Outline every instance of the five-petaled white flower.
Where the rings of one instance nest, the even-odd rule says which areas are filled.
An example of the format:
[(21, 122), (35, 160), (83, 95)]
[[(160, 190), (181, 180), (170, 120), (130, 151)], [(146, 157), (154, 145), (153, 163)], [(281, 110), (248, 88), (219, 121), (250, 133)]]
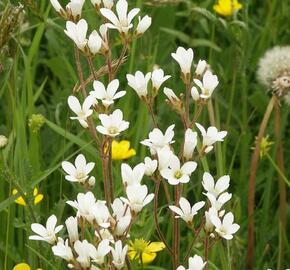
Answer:
[(193, 132), (192, 129), (188, 128), (185, 133), (185, 137), (183, 151), (183, 156), (186, 160), (190, 160), (192, 158), (193, 154), (194, 151), (197, 144), (197, 132)]
[(117, 91), (119, 87), (119, 80), (117, 79), (115, 79), (108, 84), (107, 89), (105, 87), (103, 83), (99, 81), (94, 81), (93, 85), (94, 89), (94, 91), (92, 91), (91, 90), (90, 95), (97, 99), (101, 100), (103, 105), (107, 108), (108, 107), (113, 104), (115, 99), (119, 99), (120, 98), (126, 94), (126, 91), (121, 91), (117, 92)]
[(229, 175), (225, 175), (219, 178), (216, 183), (215, 183), (213, 178), (211, 174), (207, 172), (206, 171), (203, 175), (203, 179), (202, 184), (205, 190), (209, 193), (216, 197), (217, 197), (226, 190), (229, 186), (230, 179)]
[(165, 168), (160, 171), (162, 177), (166, 179), (167, 179), (168, 183), (172, 185), (177, 185), (181, 183), (188, 183), (190, 179), (191, 174), (194, 172), (197, 166), (197, 162), (189, 161), (185, 163), (181, 166), (179, 158), (175, 155), (171, 155), (168, 165), (168, 168)]
[(77, 200), (73, 201), (67, 201), (67, 204), (77, 209), (77, 217), (82, 217), (91, 223), (94, 221), (95, 217), (93, 212), (94, 206), (96, 203), (96, 199), (93, 193), (89, 191), (90, 192), (84, 193), (78, 193), (77, 198)]
[(74, 20), (78, 20), (81, 16), (82, 10), (85, 0), (70, 0), (70, 2), (66, 5), (66, 9), (70, 16), (72, 16)]
[(229, 240), (230, 240), (233, 238), (233, 234), (237, 232), (238, 231), (240, 227), (238, 224), (234, 223), (234, 217), (232, 213), (233, 212), (230, 212), (224, 215), (222, 222), (220, 219), (217, 215), (214, 215), (210, 216), (211, 221), (215, 227), (215, 231), (223, 238)]
[(151, 77), (151, 72), (150, 72), (145, 75), (140, 71), (138, 71), (134, 74), (136, 75), (128, 74), (126, 76), (127, 80), (130, 87), (135, 90), (135, 91), (138, 95), (140, 98), (145, 97), (147, 96), (148, 92), (148, 83)]
[(205, 128), (203, 126), (197, 123), (196, 124), (202, 135), (203, 139), (202, 145), (203, 149), (204, 152), (206, 153), (210, 152), (213, 148), (213, 145), (214, 143), (219, 141), (219, 142), (223, 141), (224, 137), (227, 135), (227, 131), (221, 131), (219, 132), (216, 127), (212, 126), (210, 126), (206, 131)]
[(145, 169), (145, 175), (150, 176), (152, 176), (156, 170), (158, 165), (158, 161), (157, 160), (153, 160), (149, 157), (145, 157), (144, 161)]
[(99, 116), (102, 126), (100, 125), (96, 127), (97, 131), (102, 134), (107, 135), (111, 137), (114, 137), (118, 135), (129, 127), (129, 122), (123, 120), (123, 114), (121, 110), (117, 109), (112, 114), (108, 115), (104, 114), (100, 114)]
[(116, 29), (122, 34), (127, 34), (129, 30), (129, 29), (133, 27), (132, 21), (135, 16), (139, 13), (139, 9), (137, 8), (132, 9), (127, 15), (128, 8), (128, 4), (126, 0), (119, 0), (116, 5), (116, 7), (117, 17), (114, 12), (107, 8), (101, 8), (100, 11), (103, 16), (108, 19), (111, 23), (107, 23), (108, 28), (115, 29)]
[(131, 185), (133, 186), (129, 186), (126, 188), (126, 192), (127, 198), (121, 198), (125, 203), (129, 205), (132, 212), (136, 213), (140, 212), (143, 208), (145, 206), (152, 201), (154, 197), (154, 193), (148, 194), (148, 189), (146, 185)]
[(172, 53), (171, 55), (178, 63), (180, 65), (181, 71), (184, 75), (188, 74), (191, 72), (191, 68), (194, 55), (193, 51), (190, 47), (187, 51), (186, 49), (182, 47), (178, 47), (176, 53)]
[(130, 209), (126, 203), (122, 203), (124, 202), (119, 198), (116, 198), (112, 204), (111, 206), (112, 206), (113, 213), (112, 215), (115, 221), (115, 224), (114, 233), (119, 236), (123, 235), (129, 226), (129, 225), (131, 221), (131, 214)]
[(65, 177), (65, 179), (71, 182), (76, 182), (83, 183), (89, 178), (89, 174), (93, 169), (95, 165), (95, 163), (91, 162), (90, 163), (86, 163), (86, 159), (85, 159), (84, 155), (80, 154), (76, 157), (74, 166), (71, 162), (66, 161), (62, 161), (62, 166), (63, 170), (68, 174)]
[(178, 215), (174, 217), (176, 218), (180, 218), (184, 220), (184, 221), (188, 223), (192, 223), (193, 219), (193, 218), (198, 212), (205, 204), (205, 202), (203, 201), (198, 202), (193, 205), (192, 207), (187, 199), (183, 197), (181, 197), (179, 201), (179, 207), (175, 206), (169, 206), (170, 210), (171, 210)]
[(121, 240), (119, 240), (115, 243), (115, 247), (110, 249), (112, 250), (111, 251), (113, 259), (112, 262), (117, 269), (121, 269), (124, 266), (128, 249), (128, 247), (126, 244), (123, 248)]
[(64, 30), (65, 34), (71, 39), (73, 40), (76, 45), (80, 50), (84, 51), (88, 41), (86, 37), (87, 32), (88, 28), (88, 24), (87, 24), (86, 20), (82, 19), (76, 23), (69, 21), (66, 22), (66, 30)]
[(81, 240), (77, 240), (74, 244), (74, 249), (78, 256), (76, 259), (84, 269), (88, 269), (91, 265), (91, 255), (95, 254), (96, 253), (96, 249), (95, 246), (90, 243), (86, 240), (80, 241)]
[(109, 244), (110, 243), (109, 240), (105, 239), (98, 244), (98, 245), (97, 249), (92, 249), (90, 253), (90, 257), (91, 257), (93, 262), (99, 265), (101, 265), (104, 263), (105, 257), (111, 250), (111, 248)]
[(207, 262), (204, 262), (202, 258), (203, 257), (197, 256), (199, 255), (194, 255), (194, 257), (190, 257), (188, 260), (188, 269), (184, 268), (186, 267), (180, 266), (175, 270), (200, 270), (204, 269), (205, 266)]
[(96, 55), (94, 54), (100, 53), (102, 47), (103, 41), (99, 34), (96, 30), (93, 30), (89, 37), (87, 44), (89, 49), (91, 53), (91, 54)]
[(146, 32), (150, 26), (152, 22), (152, 18), (147, 15), (145, 16), (141, 19), (140, 15), (138, 19), (139, 21), (139, 22), (137, 26), (136, 31), (137, 35), (141, 35), (144, 34), (145, 30)]
[(74, 258), (71, 247), (69, 245), (68, 239), (65, 240), (65, 242), (62, 238), (58, 238), (58, 240), (57, 245), (56, 245), (52, 247), (52, 252), (53, 250), (54, 255), (60, 257), (69, 262), (73, 260)]
[(212, 72), (208, 70), (207, 70), (203, 76), (203, 78), (202, 83), (200, 80), (196, 79), (194, 79), (195, 84), (200, 88), (201, 92), (201, 94), (200, 95), (196, 87), (192, 87), (191, 92), (192, 97), (194, 100), (198, 100), (199, 98), (206, 99), (210, 98), (213, 92), (217, 86), (219, 82), (217, 76), (212, 74)]
[(124, 163), (122, 163), (121, 168), (121, 174), (123, 183), (125, 186), (136, 185), (140, 185), (145, 172), (145, 167), (143, 163), (141, 163), (137, 165), (132, 169), (128, 164)]
[(151, 79), (153, 88), (154, 89), (156, 90), (154, 91), (158, 91), (162, 84), (172, 76), (168, 75), (164, 75), (164, 71), (161, 69), (155, 69), (152, 73)]
[(82, 106), (81, 105), (78, 99), (74, 96), (69, 96), (68, 99), (68, 104), (70, 108), (77, 116), (71, 117), (69, 118), (73, 120), (78, 120), (82, 127), (86, 128), (88, 127), (87, 118), (92, 115), (93, 111), (91, 108), (91, 107), (94, 103), (94, 101), (92, 97), (90, 96), (86, 97)]
[(92, 213), (94, 216), (96, 222), (100, 227), (104, 228), (108, 228), (110, 225), (109, 219), (110, 217), (110, 213), (106, 205), (106, 202), (101, 200), (98, 200), (92, 207)]
[(223, 193), (217, 197), (210, 193), (204, 193), (204, 195), (206, 195), (210, 202), (212, 207), (216, 209), (218, 212), (221, 209), (224, 204), (232, 198), (232, 194), (227, 192), (225, 192)]
[(149, 134), (149, 138), (142, 141), (141, 140), (141, 144), (142, 144), (149, 147), (151, 152), (151, 154), (156, 154), (158, 150), (159, 150), (165, 147), (165, 146), (169, 146), (170, 144), (174, 143), (173, 136), (174, 138), (174, 132), (173, 130), (175, 126), (174, 124), (170, 126), (169, 126), (165, 132), (165, 134), (163, 134), (161, 130), (157, 128), (154, 128)]
[(57, 238), (56, 235), (63, 227), (63, 225), (56, 226), (57, 222), (57, 219), (55, 215), (51, 215), (47, 220), (46, 225), (46, 227), (38, 223), (35, 223), (31, 224), (31, 230), (38, 235), (35, 235), (29, 236), (29, 239), (32, 240), (38, 240), (48, 242), (49, 244), (53, 244), (57, 242)]

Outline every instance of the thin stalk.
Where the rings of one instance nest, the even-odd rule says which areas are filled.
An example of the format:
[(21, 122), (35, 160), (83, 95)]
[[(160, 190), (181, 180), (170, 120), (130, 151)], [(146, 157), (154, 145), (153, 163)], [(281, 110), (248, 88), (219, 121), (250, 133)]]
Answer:
[(154, 127), (157, 128), (158, 128), (158, 124), (156, 119), (152, 105), (152, 103), (150, 101), (146, 100), (145, 102), (147, 106), (149, 112), (153, 121)]
[[(280, 233), (279, 234), (279, 245), (278, 260), (277, 269), (283, 269), (284, 264), (285, 248), (285, 242), (284, 238), (286, 231), (286, 209), (287, 205), (286, 192), (286, 188), (284, 180), (282, 176), (278, 173), (279, 196), (279, 229)], [(285, 172), (284, 161), (284, 157), (283, 144), (281, 138), (281, 110), (278, 98), (276, 101), (274, 106), (275, 110), (275, 134), (276, 140), (278, 144), (276, 156), (277, 164), (280, 171), (284, 174)]]
[(204, 253), (205, 261), (207, 262), (205, 266), (205, 270), (209, 269), (208, 268), (208, 263), (209, 247), (209, 240), (208, 242), (209, 238), (207, 232), (205, 237), (204, 244)]
[(97, 80), (98, 77), (94, 68), (93, 61), (92, 63), (92, 59), (89, 55), (87, 58), (87, 60), (89, 65), (90, 71), (94, 78), (94, 80)]
[(123, 58), (124, 58), (128, 48), (128, 42), (126, 39), (121, 53), (119, 58), (118, 59), (116, 64), (114, 68), (113, 69), (113, 78), (115, 77), (116, 73), (117, 73), (120, 66), (122, 62)]
[(248, 236), (247, 259), (247, 269), (252, 270), (254, 265), (254, 244), (255, 246), (254, 231), (255, 227), (254, 222), (254, 218), (255, 196), (255, 181), (256, 177), (259, 158), (260, 152), (260, 147), (261, 141), (264, 135), (265, 131), (267, 125), (272, 111), (274, 106), (276, 97), (274, 95), (269, 102), (262, 121), (260, 126), (258, 135), (256, 139), (256, 145), (252, 157), (250, 169), (250, 173), (248, 193)]
[[(176, 270), (179, 264), (180, 238), (180, 226), (179, 219), (176, 219), (174, 216), (173, 225), (173, 254), (174, 252), (173, 269)], [(174, 187), (175, 193), (175, 206), (177, 206), (178, 208), (180, 198), (181, 190), (181, 186), (179, 185)]]
[(158, 198), (161, 181), (160, 179), (161, 178), (157, 179), (155, 188), (154, 199), (154, 218), (156, 230), (159, 237), (162, 241), (166, 247), (169, 252), (171, 256), (174, 256), (173, 252), (163, 234), (160, 228), (158, 221), (158, 213), (157, 215), (158, 207)]

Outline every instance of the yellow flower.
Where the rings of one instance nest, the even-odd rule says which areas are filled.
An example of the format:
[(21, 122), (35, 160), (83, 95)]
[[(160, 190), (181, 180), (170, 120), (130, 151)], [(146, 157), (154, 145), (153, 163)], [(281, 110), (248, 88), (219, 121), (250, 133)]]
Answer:
[(127, 159), (131, 157), (136, 155), (136, 151), (132, 148), (130, 150), (130, 142), (126, 140), (123, 140), (119, 142), (114, 140), (112, 142), (112, 159), (115, 160), (120, 160)]
[[(34, 188), (33, 193), (34, 201), (34, 205), (35, 205), (42, 201), (43, 199), (43, 194), (39, 194), (37, 188)], [(26, 203), (22, 196), (18, 197), (15, 201), (15, 203), (20, 204), (18, 205), (26, 206)], [(17, 189), (13, 189), (12, 192), (13, 195), (15, 195), (19, 192), (18, 191)], [(25, 195), (27, 194), (25, 193), (24, 193)]]
[[(162, 242), (155, 242), (145, 241), (145, 240), (141, 238), (142, 239), (135, 239), (134, 242), (130, 241), (128, 255), (131, 260), (138, 260), (140, 263), (147, 264), (151, 263), (155, 258), (157, 255), (156, 253), (164, 249), (165, 247), (164, 243)], [(141, 260), (142, 257), (142, 262)]]
[[(20, 263), (16, 265), (15, 265), (13, 269), (11, 270), (31, 270), (30, 266), (28, 264), (24, 263)], [(36, 270), (42, 270), (41, 268), (37, 268)]]
[(262, 138), (260, 146), (260, 156), (261, 158), (265, 156), (267, 154), (270, 149), (271, 145), (275, 143), (271, 141), (269, 141), (269, 135), (266, 135), (268, 136)]
[(229, 16), (233, 15), (235, 12), (242, 8), (242, 4), (237, 1), (239, 0), (218, 0), (218, 3), (214, 5), (214, 7), (213, 8), (215, 12), (221, 15), (226, 17)]

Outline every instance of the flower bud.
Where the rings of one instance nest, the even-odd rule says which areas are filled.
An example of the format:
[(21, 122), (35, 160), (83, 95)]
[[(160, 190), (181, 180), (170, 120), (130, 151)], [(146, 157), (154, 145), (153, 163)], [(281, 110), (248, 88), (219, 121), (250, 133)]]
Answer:
[(136, 31), (137, 35), (141, 35), (144, 34), (144, 33), (150, 26), (152, 22), (152, 18), (147, 15), (145, 16), (141, 19), (141, 17), (139, 17), (139, 23), (138, 23)]
[(95, 29), (90, 35), (88, 40), (88, 44), (87, 44), (91, 53), (94, 55), (100, 52), (100, 50), (102, 46), (102, 40), (100, 36), (99, 35)]
[(73, 243), (79, 239), (78, 228), (78, 222), (77, 217), (72, 217), (71, 215), (65, 222), (69, 236), (70, 242)]

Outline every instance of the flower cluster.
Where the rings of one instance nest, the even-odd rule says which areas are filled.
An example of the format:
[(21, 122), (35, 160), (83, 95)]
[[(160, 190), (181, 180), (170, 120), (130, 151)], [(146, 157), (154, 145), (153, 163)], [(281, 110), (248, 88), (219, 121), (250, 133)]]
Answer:
[[(171, 88), (164, 87), (163, 92), (166, 96), (166, 102), (180, 117), (184, 130), (181, 143), (176, 144), (175, 127), (178, 123), (173, 123), (164, 131), (159, 127), (154, 110), (155, 100), (163, 84), (171, 78), (163, 69), (158, 68), (146, 73), (139, 71), (126, 76), (128, 84), (146, 105), (151, 116), (154, 127), (140, 143), (148, 148), (148, 154), (143, 161), (133, 166), (125, 162), (121, 163), (119, 171), (121, 177), (123, 190), (117, 192), (114, 188), (119, 178), (115, 179), (112, 169), (112, 159), (124, 160), (136, 154), (127, 141), (117, 142), (115, 137), (121, 136), (129, 127), (130, 123), (124, 119), (122, 110), (114, 108), (118, 100), (126, 95), (125, 91), (120, 89), (120, 81), (115, 78), (131, 41), (141, 35), (149, 28), (152, 19), (148, 16), (140, 17), (136, 29), (132, 21), (140, 11), (137, 7), (129, 11), (127, 0), (118, 0), (114, 9), (114, 3), (110, 0), (91, 0), (92, 4), (103, 21), (98, 31), (94, 30), (87, 39), (88, 24), (82, 17), (83, 0), (70, 0), (65, 9), (55, 0), (51, 0), (52, 5), (61, 16), (67, 20), (65, 33), (73, 42), (75, 46), (76, 63), (80, 81), (80, 96), (72, 95), (68, 97), (68, 105), (74, 114), (70, 119), (78, 121), (82, 128), (90, 134), (98, 148), (102, 164), (103, 198), (99, 189), (97, 197), (93, 191), (97, 180), (94, 175), (95, 162), (88, 162), (84, 154), (78, 154), (73, 163), (64, 160), (61, 165), (67, 181), (78, 184), (83, 191), (78, 193), (75, 200), (65, 202), (75, 210), (75, 214), (67, 218), (65, 222), (67, 234), (61, 232), (65, 225), (57, 225), (57, 216), (51, 215), (47, 220), (45, 226), (35, 223), (30, 226), (34, 234), (29, 239), (44, 241), (50, 244), (54, 255), (66, 261), (69, 268), (90, 270), (131, 268), (130, 259), (142, 264), (152, 262), (156, 256), (156, 252), (160, 251), (166, 247), (173, 256), (173, 269), (186, 269), (179, 262), (179, 220), (184, 220), (187, 227), (196, 234), (204, 231), (207, 243), (211, 237), (217, 241), (223, 238), (229, 240), (240, 227), (233, 222), (234, 218), (231, 212), (225, 213), (224, 204), (231, 199), (232, 195), (226, 191), (229, 187), (229, 176), (222, 176), (216, 183), (210, 173), (204, 172), (202, 183), (207, 201), (200, 201), (193, 204), (187, 199), (184, 187), (190, 184), (199, 165), (200, 159), (209, 154), (214, 148), (216, 143), (222, 142), (227, 135), (227, 131), (220, 131), (214, 126), (205, 127), (197, 121), (204, 107), (212, 97), (219, 83), (218, 79), (205, 60), (199, 60), (192, 72), (194, 56), (193, 50), (180, 47), (171, 55), (180, 67), (181, 77), (186, 90), (178, 96)], [(156, 229), (162, 242), (148, 242), (144, 240), (130, 240), (133, 226), (140, 217), (140, 212), (154, 200), (153, 212)], [(160, 228), (158, 218), (158, 196), (161, 183), (163, 184), (168, 203), (167, 214), (174, 216), (172, 248)], [(116, 30), (124, 45), (122, 52), (116, 61), (112, 61), (112, 44), (108, 33), (111, 29)], [(196, 255), (188, 259), (188, 269), (202, 269), (208, 264), (208, 257), (202, 258)], [(85, 81), (80, 57), (87, 59), (91, 75)], [(94, 66), (94, 57), (104, 57), (106, 66), (97, 71)], [(107, 75), (109, 82), (105, 84), (100, 79), (101, 75)], [(153, 185), (146, 185), (149, 178), (154, 185), (155, 193), (149, 192)], [(205, 246), (207, 255), (208, 250), (215, 242)], [(86, 91), (91, 84), (91, 90)]]

